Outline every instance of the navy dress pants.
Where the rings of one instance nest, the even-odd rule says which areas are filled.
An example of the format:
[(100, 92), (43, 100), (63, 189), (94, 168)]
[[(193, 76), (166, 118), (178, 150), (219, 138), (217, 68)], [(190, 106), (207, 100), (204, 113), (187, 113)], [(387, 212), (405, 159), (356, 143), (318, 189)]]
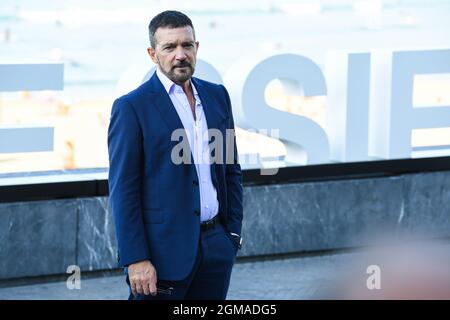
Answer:
[[(206, 230), (201, 232), (201, 236), (199, 242), (199, 250), (192, 270), (186, 279), (179, 281), (169, 281), (162, 279), (157, 279), (157, 284), (158, 292), (156, 296), (148, 295), (143, 295), (133, 296), (130, 290), (129, 300), (225, 300), (227, 295), (232, 269), (236, 258), (237, 246), (226, 232), (222, 224), (219, 223)], [(126, 280), (129, 287), (128, 274)]]

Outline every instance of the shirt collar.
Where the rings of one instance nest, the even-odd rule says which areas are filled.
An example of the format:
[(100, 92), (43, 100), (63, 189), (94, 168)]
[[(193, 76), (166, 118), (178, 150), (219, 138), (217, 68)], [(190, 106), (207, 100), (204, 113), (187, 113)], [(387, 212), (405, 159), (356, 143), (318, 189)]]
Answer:
[[(178, 85), (176, 84), (171, 80), (161, 71), (159, 67), (156, 68), (156, 73), (163, 86), (168, 94), (172, 92), (184, 93), (183, 89)], [(199, 100), (198, 98), (199, 96), (197, 91), (192, 81), (190, 81), (193, 92), (194, 95), (197, 101)]]

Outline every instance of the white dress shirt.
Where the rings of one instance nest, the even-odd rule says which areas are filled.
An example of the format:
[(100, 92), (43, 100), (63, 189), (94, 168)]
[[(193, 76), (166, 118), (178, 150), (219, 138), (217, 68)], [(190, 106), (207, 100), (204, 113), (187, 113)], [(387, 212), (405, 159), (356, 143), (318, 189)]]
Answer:
[(207, 122), (199, 95), (192, 81), (190, 82), (195, 99), (195, 110), (196, 118), (195, 120), (187, 97), (182, 88), (169, 79), (158, 67), (156, 72), (158, 77), (168, 94), (176, 110), (186, 132), (191, 150), (198, 177), (199, 185), (201, 210), (200, 208), (200, 219), (202, 222), (210, 219), (217, 215), (219, 206), (217, 198), (217, 192), (212, 182), (210, 168), (210, 162), (209, 157), (210, 153), (209, 146), (209, 139)]

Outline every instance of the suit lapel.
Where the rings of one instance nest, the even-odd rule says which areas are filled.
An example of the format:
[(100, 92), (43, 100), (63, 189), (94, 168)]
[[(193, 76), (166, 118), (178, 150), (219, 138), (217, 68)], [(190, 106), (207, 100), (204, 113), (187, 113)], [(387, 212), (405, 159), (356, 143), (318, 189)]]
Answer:
[[(150, 99), (152, 99), (152, 103), (157, 109), (166, 125), (169, 129), (170, 135), (177, 129), (184, 129), (182, 122), (168, 94), (157, 76), (155, 72), (149, 81), (150, 87)], [(196, 172), (194, 161), (191, 150), (189, 144), (187, 144), (188, 151), (190, 155), (191, 160), (191, 164)]]
[[(157, 76), (155, 72), (149, 81), (149, 89), (152, 101), (161, 115), (164, 121), (172, 133), (175, 129), (183, 128), (183, 125), (174, 106), (173, 105), (171, 100)], [(194, 84), (200, 97), (205, 115), (208, 124), (208, 128), (218, 128), (220, 122), (226, 119), (226, 116), (222, 113), (218, 107), (216, 100), (212, 98), (203, 84), (197, 78), (191, 78)]]
[[(182, 122), (170, 98), (156, 74), (156, 71), (148, 81), (150, 97), (153, 105), (155, 106), (171, 133), (178, 129), (184, 129)], [(202, 103), (203, 109), (209, 129), (215, 128), (219, 129), (220, 123), (226, 119), (226, 116), (221, 112), (216, 100), (211, 97), (206, 87), (196, 78), (191, 78), (194, 84), (200, 97)], [(211, 163), (211, 174), (214, 185), (217, 189), (217, 182), (215, 170), (215, 165)], [(189, 150), (191, 157), (191, 163), (196, 173), (196, 170), (191, 150)], [(211, 141), (211, 137), (209, 134), (209, 141)]]
[[(204, 113), (207, 121), (208, 129), (218, 129), (221, 122), (227, 118), (220, 112), (219, 104), (209, 95), (208, 91), (198, 79), (192, 78), (194, 84), (200, 97)], [(215, 163), (211, 163), (210, 167), (210, 171), (213, 184), (217, 191), (218, 185), (217, 187), (216, 168)], [(208, 133), (209, 142), (211, 142), (211, 136), (209, 130)], [(225, 142), (225, 135), (222, 140)], [(226, 134), (223, 131), (222, 134)]]
[(168, 127), (171, 133), (177, 129), (184, 128), (180, 118), (170, 98), (156, 74), (156, 71), (149, 81), (150, 85), (152, 103), (160, 113), (163, 120)]
[(217, 104), (216, 100), (212, 98), (203, 84), (196, 78), (191, 78), (196, 88), (201, 100), (203, 109), (207, 122), (209, 129), (215, 128), (219, 128), (220, 122), (226, 118), (220, 111), (219, 107)]

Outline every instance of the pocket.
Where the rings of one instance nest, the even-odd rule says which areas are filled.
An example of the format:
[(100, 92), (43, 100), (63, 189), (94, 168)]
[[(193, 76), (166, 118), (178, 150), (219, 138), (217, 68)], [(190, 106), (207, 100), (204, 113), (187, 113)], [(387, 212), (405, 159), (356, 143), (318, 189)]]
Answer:
[(152, 209), (150, 210), (143, 210), (143, 213), (144, 223), (149, 224), (157, 224), (162, 223), (164, 222), (164, 218), (163, 211), (160, 209)]

